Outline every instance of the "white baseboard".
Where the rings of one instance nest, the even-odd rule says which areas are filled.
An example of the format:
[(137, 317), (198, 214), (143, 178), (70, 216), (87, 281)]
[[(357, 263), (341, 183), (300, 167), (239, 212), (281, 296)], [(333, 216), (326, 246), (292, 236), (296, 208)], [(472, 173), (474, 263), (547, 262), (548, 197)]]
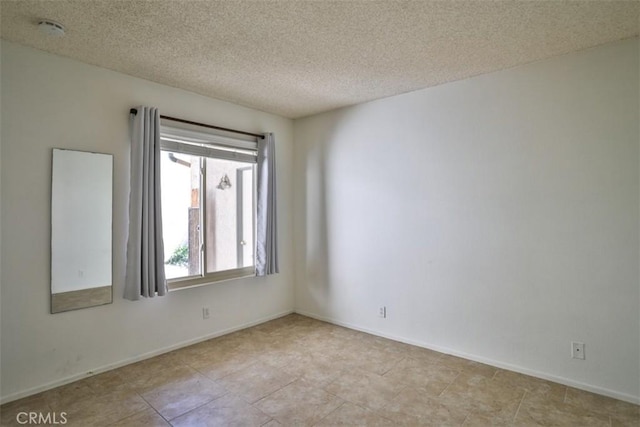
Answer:
[(295, 313), (351, 329), (416, 346), (482, 363), (503, 369), (543, 379), (597, 394), (640, 405), (640, 396), (636, 396), (597, 386), (576, 381), (566, 378), (499, 361), (494, 360), (462, 352), (452, 349), (434, 345), (411, 339), (405, 337), (388, 334), (366, 328), (361, 327), (357, 325), (308, 312), (296, 309)]
[(87, 372), (76, 374), (35, 387), (5, 396), (0, 397), (0, 404), (3, 404), (39, 393), (95, 375), (150, 358), (204, 341), (244, 329), (282, 317), (294, 312), (292, 309), (253, 321), (229, 328), (196, 338), (184, 341), (130, 358), (124, 359), (117, 362), (99, 367)]

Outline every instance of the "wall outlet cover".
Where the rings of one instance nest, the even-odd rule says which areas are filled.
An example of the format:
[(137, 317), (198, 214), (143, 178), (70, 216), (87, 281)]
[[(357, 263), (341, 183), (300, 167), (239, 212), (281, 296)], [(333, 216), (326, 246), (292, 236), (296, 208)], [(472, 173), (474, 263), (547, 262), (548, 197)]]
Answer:
[(581, 342), (572, 342), (571, 345), (571, 354), (572, 358), (581, 360), (585, 360), (585, 344)]

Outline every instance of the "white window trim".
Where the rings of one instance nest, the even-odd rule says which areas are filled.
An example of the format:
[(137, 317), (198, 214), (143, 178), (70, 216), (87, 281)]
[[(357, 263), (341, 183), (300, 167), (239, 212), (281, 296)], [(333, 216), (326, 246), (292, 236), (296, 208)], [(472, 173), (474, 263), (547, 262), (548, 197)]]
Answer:
[(202, 276), (171, 279), (167, 279), (168, 288), (170, 292), (208, 285), (225, 281), (243, 278), (255, 277), (255, 266), (241, 268), (216, 272), (210, 273), (206, 273)]
[[(170, 126), (162, 119), (160, 142), (161, 150), (198, 156), (229, 160), (252, 164), (257, 164), (257, 138), (251, 137), (243, 137), (239, 138), (227, 136), (224, 131), (212, 131), (205, 128), (194, 130), (192, 125), (176, 127), (172, 121)], [(255, 244), (256, 240), (255, 233), (255, 173), (254, 176), (253, 216), (254, 226), (254, 265), (246, 267), (206, 273), (206, 256), (204, 251), (207, 241), (206, 231), (202, 233), (202, 270), (200, 275), (179, 278), (167, 279), (167, 287), (170, 292), (213, 284), (220, 282), (242, 278), (255, 277)], [(206, 200), (201, 213), (202, 230), (207, 230), (204, 221), (206, 213)], [(206, 184), (203, 176), (201, 186), (202, 193), (206, 195)]]

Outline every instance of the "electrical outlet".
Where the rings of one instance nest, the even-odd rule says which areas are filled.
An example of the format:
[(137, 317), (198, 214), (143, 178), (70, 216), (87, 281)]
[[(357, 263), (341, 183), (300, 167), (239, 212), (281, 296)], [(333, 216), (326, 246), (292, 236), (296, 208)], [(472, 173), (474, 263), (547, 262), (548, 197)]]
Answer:
[(585, 344), (581, 342), (571, 342), (571, 354), (572, 358), (576, 359), (585, 360)]
[(208, 307), (204, 307), (202, 310), (203, 319), (209, 319), (210, 315), (209, 309)]
[(386, 306), (381, 306), (379, 309), (378, 316), (381, 318), (386, 318)]

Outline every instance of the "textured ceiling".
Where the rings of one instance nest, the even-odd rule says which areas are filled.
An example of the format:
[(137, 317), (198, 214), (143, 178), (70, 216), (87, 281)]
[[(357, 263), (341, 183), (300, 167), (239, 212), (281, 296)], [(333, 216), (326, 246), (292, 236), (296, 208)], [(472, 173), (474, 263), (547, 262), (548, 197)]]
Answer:
[[(117, 1), (64, 1), (2, 0), (0, 4), (2, 38), (131, 75), (292, 118), (300, 117), (344, 106), (436, 85), (638, 35), (640, 2), (636, 1), (286, 1)], [(68, 31), (63, 38), (46, 37), (37, 30), (36, 23), (43, 18), (59, 21)]]

